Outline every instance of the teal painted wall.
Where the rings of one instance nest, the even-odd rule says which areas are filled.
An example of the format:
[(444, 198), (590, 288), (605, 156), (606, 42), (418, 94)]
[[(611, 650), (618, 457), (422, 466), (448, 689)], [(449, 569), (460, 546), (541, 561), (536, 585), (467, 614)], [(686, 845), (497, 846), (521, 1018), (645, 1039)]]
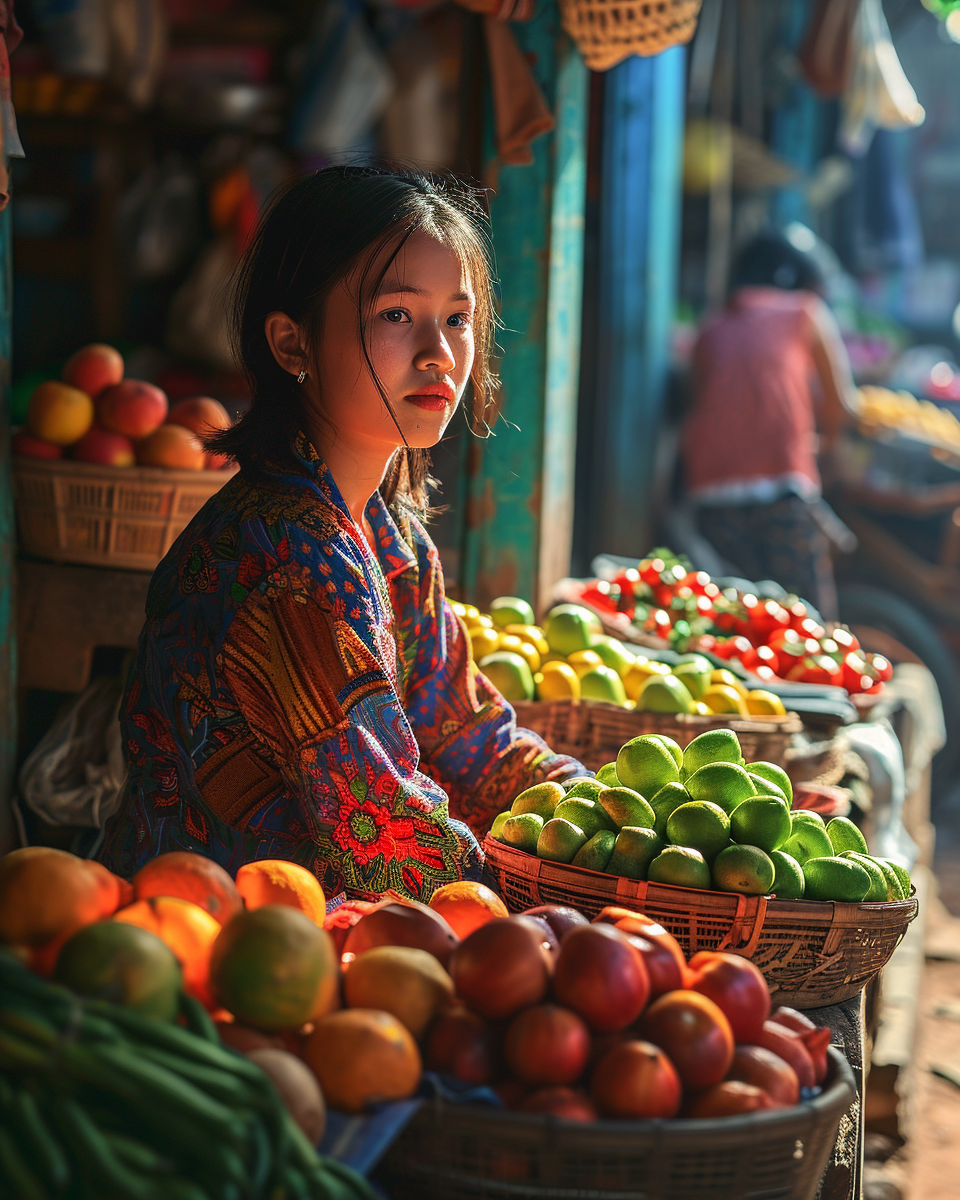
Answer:
[(14, 611), (14, 582), (15, 534), (11, 474), (10, 445), (11, 319), (12, 291), (12, 272), (10, 230), (10, 207), (0, 214), (0, 854), (12, 849), (14, 842), (14, 829), (9, 803), (16, 749), (16, 653)]

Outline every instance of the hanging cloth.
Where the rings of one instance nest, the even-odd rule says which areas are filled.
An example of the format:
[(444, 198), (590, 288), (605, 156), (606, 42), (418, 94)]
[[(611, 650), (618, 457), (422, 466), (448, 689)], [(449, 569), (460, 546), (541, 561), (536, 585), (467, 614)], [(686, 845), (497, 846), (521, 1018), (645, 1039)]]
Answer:
[(799, 62), (804, 79), (814, 91), (825, 97), (839, 96), (849, 81), (857, 46), (854, 34), (860, 4), (859, 0), (818, 0), (798, 55)]
[(492, 92), (496, 141), (499, 161), (503, 165), (526, 165), (533, 162), (532, 141), (555, 127), (554, 118), (509, 25), (493, 17), (484, 17), (484, 24)]

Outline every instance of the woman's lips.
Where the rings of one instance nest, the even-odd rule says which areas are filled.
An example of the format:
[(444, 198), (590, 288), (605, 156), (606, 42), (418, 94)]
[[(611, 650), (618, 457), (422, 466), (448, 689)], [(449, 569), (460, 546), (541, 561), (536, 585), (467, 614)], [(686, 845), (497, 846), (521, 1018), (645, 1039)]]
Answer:
[(453, 401), (444, 395), (432, 394), (412, 394), (405, 397), (406, 400), (418, 407), (428, 411), (442, 411)]

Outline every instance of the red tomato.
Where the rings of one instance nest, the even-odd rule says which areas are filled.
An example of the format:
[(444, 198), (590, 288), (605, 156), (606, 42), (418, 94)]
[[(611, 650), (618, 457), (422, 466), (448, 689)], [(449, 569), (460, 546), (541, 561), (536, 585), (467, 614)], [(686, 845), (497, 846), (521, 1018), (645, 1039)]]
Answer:
[(720, 594), (720, 588), (715, 583), (711, 582), (704, 587), (704, 595), (714, 601)]
[(789, 628), (790, 616), (788, 611), (775, 601), (769, 600), (758, 604), (749, 611), (748, 618), (751, 630), (751, 637), (757, 644), (766, 643), (770, 635), (777, 630)]
[(639, 575), (643, 582), (651, 586), (659, 585), (661, 575), (665, 568), (665, 564), (662, 559), (656, 558), (642, 561), (639, 565)]
[(641, 1018), (638, 1028), (642, 1037), (663, 1049), (676, 1068), (684, 1087), (691, 1090), (700, 1090), (721, 1082), (733, 1061), (734, 1040), (728, 1019), (714, 1002), (700, 993), (686, 990), (678, 990), (661, 996), (651, 1004)]
[(698, 616), (705, 617), (711, 616), (714, 612), (712, 599), (704, 595), (697, 596), (695, 608)]
[(840, 665), (827, 655), (819, 654), (811, 654), (803, 657), (787, 674), (786, 678), (791, 681), (820, 684), (831, 686), (842, 686), (843, 674)]
[(755, 1045), (742, 1045), (735, 1048), (734, 1059), (727, 1078), (754, 1085), (767, 1092), (778, 1105), (789, 1106), (799, 1103), (800, 1095), (799, 1081), (795, 1071), (784, 1059), (763, 1047)]
[(756, 661), (754, 669), (758, 666), (763, 665), (768, 667), (775, 672), (779, 664), (779, 659), (777, 653), (769, 645), (763, 645), (756, 648)]
[(843, 626), (836, 626), (832, 632), (831, 637), (837, 644), (844, 653), (861, 650), (860, 644), (858, 639), (850, 630)]
[(825, 636), (826, 631), (821, 625), (810, 617), (805, 620), (801, 621), (797, 627), (801, 637), (807, 638), (811, 638), (817, 641)]
[(796, 1072), (801, 1088), (812, 1088), (816, 1083), (816, 1074), (812, 1058), (800, 1034), (771, 1020), (767, 1020), (764, 1024), (763, 1029), (755, 1044), (768, 1049), (788, 1063)]
[(800, 625), (808, 616), (808, 609), (802, 601), (798, 601), (789, 608), (791, 627), (797, 629)]
[(582, 600), (594, 607), (609, 611), (616, 611), (616, 599), (611, 596), (611, 584), (604, 580), (596, 580), (584, 587), (582, 594)]
[(771, 667), (762, 664), (754, 667), (753, 672), (758, 678), (767, 683), (771, 683), (778, 679), (779, 675), (777, 671)]
[(701, 636), (696, 648), (699, 651), (706, 653), (716, 653), (717, 639), (712, 635), (706, 634)]
[(876, 673), (878, 679), (882, 682), (887, 682), (892, 678), (893, 668), (890, 662), (884, 657), (878, 654), (869, 653), (865, 655), (868, 666), (872, 668)]
[(694, 592), (699, 595), (704, 594), (705, 589), (711, 582), (710, 576), (705, 571), (693, 571), (686, 574), (682, 582)]
[(730, 1080), (719, 1083), (692, 1097), (684, 1107), (683, 1116), (694, 1119), (702, 1119), (735, 1116), (747, 1113), (772, 1109), (778, 1107), (769, 1094), (759, 1087), (739, 1081)]
[(692, 973), (687, 986), (713, 1000), (726, 1016), (737, 1043), (753, 1043), (762, 1031), (764, 1023), (769, 1016), (771, 1005), (769, 989), (761, 972), (752, 962), (738, 955), (721, 952), (700, 952), (690, 959), (689, 968)]

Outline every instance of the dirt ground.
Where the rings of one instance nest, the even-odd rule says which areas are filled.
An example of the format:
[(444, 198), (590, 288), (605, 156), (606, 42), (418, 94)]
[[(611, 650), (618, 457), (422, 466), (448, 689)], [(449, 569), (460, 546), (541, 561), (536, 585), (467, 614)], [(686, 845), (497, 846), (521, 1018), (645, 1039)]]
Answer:
[[(916, 1049), (912, 1079), (908, 1079), (910, 1102), (907, 1111), (907, 1142), (886, 1161), (882, 1161), (893, 1145), (867, 1137), (864, 1200), (948, 1200), (960, 1197), (960, 961), (926, 958), (920, 996)], [(960, 821), (950, 821), (947, 827), (938, 826), (935, 868), (942, 905), (955, 919), (960, 917)], [(927, 942), (953, 942), (960, 959), (960, 919), (949, 925), (950, 938), (943, 937), (946, 915), (931, 905)], [(955, 1083), (938, 1076), (931, 1068), (940, 1066), (955, 1074)]]

